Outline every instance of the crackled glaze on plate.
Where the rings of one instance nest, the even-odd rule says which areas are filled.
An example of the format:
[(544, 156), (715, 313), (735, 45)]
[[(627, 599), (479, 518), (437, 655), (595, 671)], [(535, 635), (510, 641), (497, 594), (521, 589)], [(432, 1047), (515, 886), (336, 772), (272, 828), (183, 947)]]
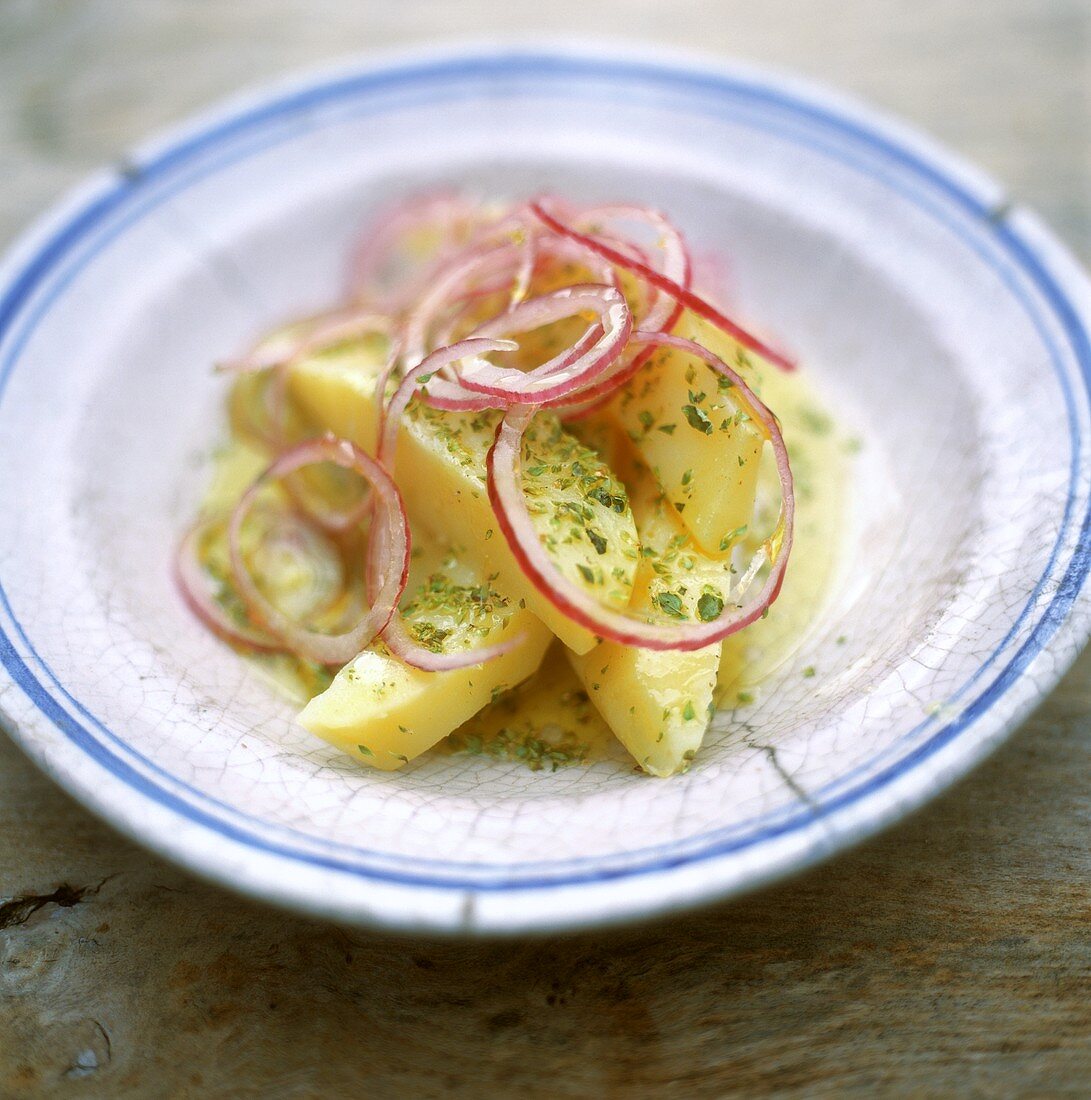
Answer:
[[(821, 90), (740, 68), (715, 68), (658, 54), (502, 47), (427, 54), (312, 77), (233, 104), (146, 149), (86, 186), (14, 250), (0, 276), (0, 710), (18, 741), (67, 789), (143, 842), (224, 883), (301, 909), (406, 928), (509, 930), (582, 925), (642, 915), (738, 891), (816, 860), (902, 815), (963, 772), (1020, 720), (1067, 666), (1087, 635), (1089, 289), (1080, 271), (1030, 214), (1007, 207), (998, 189), (915, 135)], [(550, 187), (578, 198), (633, 198), (667, 207), (698, 247), (727, 253), (739, 310), (788, 342), (864, 444), (855, 467), (844, 569), (820, 623), (749, 708), (720, 714), (691, 773), (654, 781), (613, 760), (547, 774), (483, 759), (432, 755), (392, 775), (364, 771), (293, 724), (291, 706), (190, 619), (169, 585), (169, 549), (202, 491), (225, 385), (209, 365), (282, 317), (322, 306), (338, 292), (347, 231), (390, 194), (443, 182), (506, 197)]]

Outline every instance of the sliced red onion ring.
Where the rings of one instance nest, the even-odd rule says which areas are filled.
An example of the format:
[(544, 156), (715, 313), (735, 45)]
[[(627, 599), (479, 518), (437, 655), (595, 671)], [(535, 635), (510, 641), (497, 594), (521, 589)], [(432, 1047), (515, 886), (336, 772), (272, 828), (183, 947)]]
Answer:
[(404, 330), (404, 355), (407, 362), (419, 362), (432, 350), (430, 337), (432, 328), (437, 320), (452, 303), (463, 298), (483, 281), (492, 280), (500, 276), (513, 278), (522, 259), (521, 249), (509, 242), (491, 246), (473, 246), (461, 251), (434, 278), (406, 319)]
[(386, 392), (389, 381), (396, 369), (400, 360), (403, 343), (401, 334), (392, 339), (388, 356), (382, 368), (376, 378), (373, 397), (377, 413), (376, 441), (382, 437), (385, 422), (386, 410)]
[(359, 501), (344, 511), (324, 507), (315, 501), (312, 495), (302, 491), (287, 478), (283, 482), (285, 491), (298, 509), (319, 527), (333, 534), (342, 534), (352, 530), (359, 526), (366, 520), (372, 509), (370, 493), (364, 491)]
[[(658, 235), (657, 243), (663, 254), (661, 273), (686, 289), (690, 288), (691, 270), (690, 255), (680, 232), (664, 214), (647, 207), (631, 205), (613, 205), (587, 209), (575, 216), (575, 224), (589, 229), (603, 222), (620, 221), (644, 222)], [(653, 350), (650, 346), (633, 354), (623, 354), (604, 376), (578, 394), (578, 402), (564, 405), (560, 411), (565, 421), (577, 421), (595, 413), (608, 402), (613, 393), (631, 379), (650, 358)], [(681, 304), (652, 286), (645, 286), (651, 293), (650, 305), (644, 316), (635, 322), (643, 332), (670, 331), (683, 310)], [(613, 234), (601, 231), (624, 256), (650, 267), (648, 251), (634, 242)], [(614, 282), (620, 286), (615, 271)], [(582, 247), (575, 240), (569, 243)]]
[(479, 412), (497, 408), (500, 403), (496, 399), (487, 395), (471, 393), (456, 383), (438, 377), (429, 382), (425, 399), (429, 405), (443, 411), (458, 412)]
[[(343, 534), (360, 526), (372, 512), (373, 502), (369, 491), (363, 492), (357, 503), (343, 510), (325, 507), (310, 494), (299, 490), (290, 475), (284, 478), (282, 483), (285, 491), (298, 509), (321, 528), (334, 534)], [(400, 344), (393, 338), (387, 359), (377, 381), (376, 401), (380, 416), (380, 429), (386, 382), (397, 362)], [(276, 377), (281, 380), (281, 401), (285, 400), (287, 368), (276, 368)], [(278, 436), (278, 450), (284, 447), (286, 433), (282, 430)]]
[[(233, 369), (239, 372), (270, 370), (270, 381), (263, 395), (267, 408), (268, 427), (255, 423), (254, 430), (272, 451), (282, 451), (287, 445), (287, 381), (289, 368), (307, 356), (344, 342), (372, 335), (384, 336), (391, 343), (382, 376), (383, 385), (398, 358), (400, 343), (394, 334), (393, 321), (382, 315), (350, 309), (312, 319), (315, 326), (286, 342), (267, 347), (260, 342), (247, 357), (234, 361)], [(323, 529), (335, 533), (345, 533), (364, 521), (371, 509), (370, 496), (365, 493), (357, 504), (342, 511), (322, 507), (312, 496), (300, 490), (290, 477), (284, 480), (284, 489), (299, 509)]]
[[(257, 575), (274, 580), (274, 601), (285, 614), (296, 620), (325, 616), (345, 596), (346, 584), (345, 568), (337, 545), (303, 515), (289, 508), (271, 508), (267, 510), (255, 508), (251, 514), (251, 522), (262, 521), (255, 544), (247, 556)], [(291, 579), (294, 583), (284, 585), (280, 583), (289, 567), (288, 562), (298, 571)], [(363, 612), (357, 609), (357, 617)]]
[[(497, 243), (490, 239), (475, 242), (458, 252), (433, 273), (421, 297), (405, 319), (405, 357), (409, 362), (419, 361), (435, 346), (434, 338), (447, 343), (452, 333), (450, 321), (439, 334), (432, 331), (453, 305), (477, 298), (500, 287), (510, 286), (518, 293), (519, 281), (525, 273), (528, 252), (534, 251), (536, 265), (550, 259), (579, 265), (607, 285), (618, 287), (617, 275), (612, 266), (581, 245), (555, 235), (543, 235), (536, 221), (527, 232), (528, 239), (519, 243), (509, 237)], [(529, 234), (536, 234), (532, 250)]]
[(285, 645), (270, 633), (255, 626), (243, 625), (230, 617), (216, 598), (212, 586), (213, 579), (202, 565), (200, 557), (200, 543), (209, 527), (209, 522), (200, 522), (188, 531), (177, 546), (174, 559), (174, 578), (180, 594), (191, 611), (208, 629), (227, 642), (261, 652), (273, 652), (285, 650)]
[(530, 371), (499, 367), (480, 359), (460, 370), (458, 380), (466, 389), (487, 394), (511, 404), (546, 405), (569, 397), (575, 392), (584, 390), (591, 380), (602, 374), (622, 354), (632, 329), (632, 316), (623, 295), (613, 288), (593, 285), (568, 287), (525, 302), (506, 313), (478, 327), (472, 335), (476, 337), (492, 337), (527, 331), (582, 313), (593, 313), (596, 319), (578, 344)]
[[(500, 526), (521, 567), (535, 585), (562, 613), (604, 639), (650, 649), (691, 651), (715, 643), (758, 619), (778, 594), (792, 544), (794, 525), (794, 498), (792, 477), (786, 448), (777, 420), (733, 369), (697, 342), (668, 334), (634, 332), (632, 342), (673, 347), (696, 356), (733, 383), (735, 399), (741, 401), (757, 424), (761, 424), (773, 448), (782, 492), (781, 511), (776, 527), (759, 552), (771, 567), (758, 592), (748, 602), (737, 604), (733, 612), (708, 623), (696, 622), (680, 625), (645, 621), (604, 606), (561, 574), (543, 545), (526, 505), (522, 484), (521, 464), (522, 438), (536, 411), (533, 407), (509, 410), (500, 424), (487, 463), (489, 495)], [(756, 558), (743, 577), (748, 588), (765, 561)], [(740, 600), (746, 593), (736, 586), (733, 597)]]
[[(594, 225), (619, 221), (645, 223), (657, 236), (657, 245), (662, 252), (662, 262), (658, 269), (661, 275), (684, 288), (690, 288), (691, 263), (688, 249), (679, 230), (664, 214), (649, 207), (619, 204), (596, 207), (582, 212), (576, 220), (576, 227), (588, 230)], [(668, 331), (676, 321), (681, 311), (681, 305), (671, 296), (657, 289), (647, 314), (638, 321), (641, 331)], [(635, 260), (643, 266), (650, 267), (648, 252), (637, 246)], [(633, 248), (633, 243), (613, 234), (599, 232), (599, 236), (613, 236), (623, 253), (626, 245)]]
[(417, 389), (421, 384), (421, 378), (426, 379), (429, 387), (441, 380), (429, 377), (451, 364), (473, 356), (482, 356), (491, 352), (518, 350), (518, 344), (510, 339), (470, 338), (436, 350), (406, 371), (386, 408), (383, 429), (378, 442), (377, 457), (392, 477), (394, 473), (397, 436), (405, 410)]
[[(393, 340), (393, 322), (389, 317), (352, 308), (313, 317), (289, 327), (283, 332), (259, 342), (245, 355), (220, 364), (220, 368), (239, 374), (270, 370), (269, 382), (261, 396), (265, 406), (266, 425), (251, 416), (251, 429), (264, 444), (274, 451), (281, 451), (287, 444), (287, 370), (306, 356), (344, 342), (374, 334)], [(284, 488), (299, 506), (328, 531), (345, 531), (359, 523), (366, 512), (366, 504), (349, 514), (322, 512), (287, 482)]]
[(522, 261), (516, 273), (514, 281), (509, 298), (508, 311), (512, 310), (527, 298), (538, 258), (538, 237), (534, 235), (529, 235), (524, 245)]
[(795, 370), (795, 364), (789, 357), (740, 327), (717, 309), (685, 287), (638, 261), (631, 259), (602, 239), (583, 233), (561, 222), (542, 207), (540, 203), (532, 203), (531, 208), (542, 223), (555, 232), (579, 243), (616, 265), (641, 277), (685, 307), (735, 338), (745, 347), (785, 370)]
[[(410, 556), (410, 532), (403, 502), (396, 485), (381, 465), (347, 440), (328, 436), (299, 444), (280, 456), (245, 492), (234, 509), (227, 529), (233, 577), (237, 590), (251, 612), (294, 651), (325, 665), (344, 665), (366, 647), (387, 625), (406, 586)], [(240, 538), (243, 523), (263, 486), (305, 466), (326, 461), (355, 472), (369, 484), (375, 510), (371, 537), (381, 539), (384, 550), (381, 574), (369, 578), (368, 589), (371, 606), (351, 629), (337, 634), (323, 634), (299, 625), (266, 599), (250, 575), (242, 554)]]

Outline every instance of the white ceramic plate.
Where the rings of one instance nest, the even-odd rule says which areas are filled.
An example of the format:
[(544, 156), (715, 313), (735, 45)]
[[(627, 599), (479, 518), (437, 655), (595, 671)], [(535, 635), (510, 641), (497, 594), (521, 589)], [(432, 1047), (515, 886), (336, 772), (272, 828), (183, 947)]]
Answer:
[[(917, 135), (823, 90), (759, 72), (644, 52), (499, 47), (406, 56), (293, 81), (214, 111), (90, 181), (17, 245), (0, 273), (0, 698), (5, 724), (36, 762), (87, 805), (147, 845), (224, 884), (301, 909), (402, 928), (505, 931), (602, 923), (732, 894), (811, 863), (897, 819), (964, 773), (1029, 712), (1070, 662), (1087, 635), (1089, 288), (1073, 261), (1029, 212), (1008, 207), (999, 188)], [(743, 719), (722, 713), (690, 774), (657, 782), (610, 762), (548, 774), (472, 757), (425, 758), (395, 775), (362, 770), (293, 725), (291, 708), (187, 616), (168, 581), (169, 550), (197, 500), (209, 450), (221, 432), (222, 385), (209, 365), (279, 318), (325, 305), (337, 292), (348, 234), (383, 197), (440, 181), (506, 196), (550, 188), (580, 197), (633, 198), (667, 207), (698, 245), (730, 255), (739, 307), (789, 343), (863, 439), (845, 574), (822, 622)]]

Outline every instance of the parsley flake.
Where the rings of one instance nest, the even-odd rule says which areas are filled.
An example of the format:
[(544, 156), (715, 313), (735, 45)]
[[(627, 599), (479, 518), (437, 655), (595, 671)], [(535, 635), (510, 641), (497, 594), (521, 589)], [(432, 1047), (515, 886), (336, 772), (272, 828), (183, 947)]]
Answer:
[(677, 618), (686, 618), (685, 613), (682, 603), (681, 598), (675, 593), (667, 591), (657, 594), (654, 598), (655, 603), (665, 613)]
[(719, 595), (712, 593), (705, 593), (699, 598), (697, 611), (700, 619), (705, 622), (714, 621), (723, 613), (724, 601)]
[(687, 404), (682, 407), (682, 411), (691, 427), (707, 435), (711, 435), (713, 430), (712, 424), (706, 412), (692, 404)]
[(725, 551), (730, 548), (733, 543), (744, 535), (748, 529), (748, 525), (743, 525), (739, 527), (723, 536), (720, 543), (720, 551)]

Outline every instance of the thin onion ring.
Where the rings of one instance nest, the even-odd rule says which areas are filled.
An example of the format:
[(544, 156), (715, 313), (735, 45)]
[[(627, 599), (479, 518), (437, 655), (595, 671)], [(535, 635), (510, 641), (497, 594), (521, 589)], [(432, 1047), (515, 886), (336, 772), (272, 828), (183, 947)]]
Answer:
[(466, 389), (487, 394), (508, 404), (534, 404), (540, 406), (571, 400), (573, 394), (580, 393), (613, 364), (625, 348), (632, 330), (632, 315), (622, 293), (609, 286), (576, 285), (525, 301), (508, 312), (478, 327), (471, 335), (475, 337), (493, 337), (531, 329), (587, 311), (598, 315), (577, 344), (530, 371), (498, 367), (486, 361), (476, 362), (458, 372), (458, 380)]
[[(692, 623), (682, 626), (643, 621), (605, 607), (563, 575), (543, 547), (526, 506), (521, 477), (522, 437), (537, 410), (532, 406), (510, 410), (501, 421), (487, 461), (487, 481), (490, 500), (506, 540), (529, 579), (565, 615), (600, 637), (624, 644), (657, 650), (693, 651), (719, 641), (758, 619), (779, 593), (793, 540), (795, 507), (792, 476), (786, 447), (776, 418), (730, 366), (696, 342), (669, 334), (634, 332), (632, 341), (676, 348), (698, 357), (733, 383), (736, 397), (748, 408), (753, 419), (763, 426), (774, 451), (782, 494), (780, 515), (774, 531), (761, 548), (770, 566), (769, 574), (749, 605), (737, 604), (736, 613), (707, 623)], [(752, 579), (758, 570), (753, 564), (747, 578)]]
[(745, 347), (787, 371), (794, 371), (797, 367), (791, 358), (742, 328), (698, 295), (642, 263), (626, 256), (616, 248), (593, 236), (580, 232), (558, 220), (537, 202), (532, 202), (529, 207), (543, 223), (554, 232), (579, 243), (615, 265), (640, 276), (684, 306), (733, 337)]
[(201, 565), (198, 544), (210, 524), (206, 521), (200, 521), (188, 530), (176, 547), (173, 563), (173, 576), (180, 595), (193, 614), (213, 633), (230, 644), (239, 645), (258, 652), (276, 652), (285, 650), (284, 644), (270, 633), (255, 626), (243, 626), (231, 618), (212, 594), (209, 586), (210, 576)]
[[(491, 352), (518, 350), (518, 344), (512, 340), (477, 337), (466, 339), (436, 350), (412, 367), (406, 370), (397, 388), (386, 407), (377, 448), (377, 458), (392, 478), (394, 474), (396, 440), (404, 412), (417, 389), (422, 377), (436, 374), (447, 366), (472, 356), (482, 356)], [(486, 407), (495, 407), (495, 402)], [(431, 385), (433, 380), (429, 379), (427, 384)]]
[[(690, 288), (692, 265), (689, 251), (680, 232), (664, 214), (651, 208), (632, 205), (614, 205), (587, 209), (574, 217), (577, 226), (604, 220), (625, 219), (645, 222), (660, 234), (660, 245), (663, 255), (661, 274), (686, 289)], [(577, 421), (594, 414), (608, 401), (614, 392), (629, 381), (649, 359), (654, 349), (649, 346), (629, 357), (623, 355), (610, 372), (580, 393), (578, 403), (567, 404), (558, 411), (566, 421)], [(659, 290), (647, 313), (633, 324), (643, 332), (670, 331), (682, 313), (682, 304)], [(632, 258), (649, 266), (647, 251), (613, 234), (612, 238), (623, 252), (628, 248), (635, 254)], [(565, 237), (555, 239), (578, 243)], [(615, 285), (620, 285), (615, 273)]]
[[(686, 289), (690, 287), (691, 265), (689, 253), (681, 233), (666, 215), (650, 207), (619, 204), (595, 207), (582, 211), (576, 220), (577, 227), (592, 222), (626, 220), (644, 222), (659, 234), (659, 246), (663, 254), (661, 275)], [(656, 287), (657, 297), (639, 324), (641, 331), (669, 331), (680, 315), (682, 306), (672, 297)], [(649, 267), (646, 250), (636, 249), (638, 254), (634, 259)], [(628, 244), (615, 234), (600, 234)]]
[[(233, 509), (227, 532), (233, 577), (237, 591), (255, 617), (293, 650), (319, 663), (342, 666), (362, 651), (386, 627), (405, 589), (409, 569), (411, 538), (405, 508), (399, 490), (382, 466), (350, 442), (330, 435), (304, 442), (285, 452), (247, 489)], [(259, 492), (269, 481), (277, 480), (298, 469), (319, 462), (329, 462), (355, 472), (371, 485), (370, 495), (375, 511), (371, 537), (380, 539), (386, 551), (384, 572), (368, 578), (370, 607), (355, 626), (339, 634), (323, 634), (298, 625), (267, 600), (250, 575), (242, 554), (240, 538), (242, 525)]]

